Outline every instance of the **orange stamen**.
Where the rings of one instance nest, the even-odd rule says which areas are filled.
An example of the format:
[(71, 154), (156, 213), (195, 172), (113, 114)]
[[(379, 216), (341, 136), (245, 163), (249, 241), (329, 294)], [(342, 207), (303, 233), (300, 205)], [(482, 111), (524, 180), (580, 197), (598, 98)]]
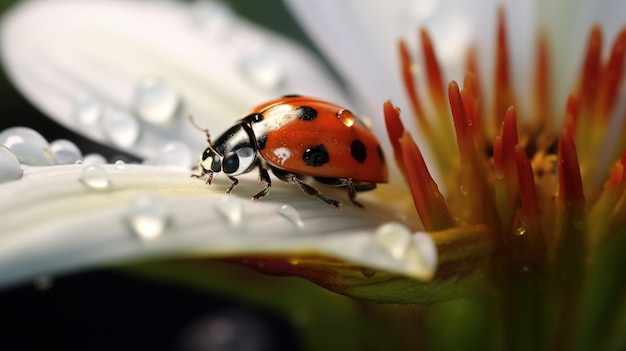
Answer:
[(495, 206), (488, 195), (489, 189), (483, 167), (484, 163), (482, 157), (477, 154), (475, 145), (460, 91), (456, 82), (452, 81), (449, 85), (448, 91), (450, 107), (451, 107), (454, 124), (461, 161), (461, 170), (462, 177), (461, 192), (469, 203), (467, 207), (469, 213), (466, 219), (469, 223), (486, 223), (492, 225), (496, 224), (498, 219), (491, 217), (495, 212)]
[(451, 228), (455, 226), (455, 222), (449, 212), (443, 196), (439, 190), (437, 185), (432, 178), (421, 153), (409, 133), (405, 131), (403, 136), (399, 140), (402, 151), (401, 153), (406, 170), (406, 174), (411, 189), (416, 210), (426, 231), (436, 231)]
[(514, 100), (510, 78), (509, 58), (505, 16), (503, 8), (499, 8), (498, 17), (497, 38), (495, 68), (495, 104), (494, 109), (495, 131), (499, 130), (502, 120), (501, 116), (503, 116), (509, 106), (514, 105)]
[(399, 41), (398, 46), (401, 62), (402, 76), (404, 85), (412, 108), (418, 121), (419, 127), (429, 134), (430, 128), (426, 119), (417, 90), (417, 86), (414, 80), (414, 75), (412, 67), (412, 60), (405, 42), (403, 41)]
[(387, 133), (393, 148), (395, 160), (400, 170), (405, 177), (407, 178), (406, 169), (402, 155), (402, 149), (400, 145), (400, 139), (404, 133), (404, 127), (400, 119), (400, 109), (396, 107), (389, 100), (384, 103), (384, 115)]
[(537, 41), (537, 61), (535, 81), (534, 83), (535, 113), (536, 128), (542, 129), (546, 132), (550, 132), (552, 129), (551, 111), (552, 107), (550, 103), (551, 99), (550, 89), (551, 83), (550, 78), (549, 55), (547, 39), (544, 33), (542, 32)]
[(434, 106), (437, 110), (437, 114), (440, 116), (447, 116), (447, 104), (441, 70), (438, 63), (430, 37), (425, 29), (421, 29), (420, 32), (422, 47), (426, 69), (427, 83), (429, 94)]
[(572, 134), (567, 129), (563, 129), (560, 137), (559, 144), (558, 159), (559, 163), (558, 167), (559, 173), (559, 202), (569, 205), (581, 204), (585, 201), (580, 170), (574, 142)]

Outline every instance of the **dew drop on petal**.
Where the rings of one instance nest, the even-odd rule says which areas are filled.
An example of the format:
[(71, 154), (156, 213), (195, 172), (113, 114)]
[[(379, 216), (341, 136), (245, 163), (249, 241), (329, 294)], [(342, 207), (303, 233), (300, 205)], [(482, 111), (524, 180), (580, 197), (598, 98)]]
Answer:
[(79, 164), (92, 165), (100, 165), (105, 164), (108, 162), (107, 161), (102, 155), (94, 153), (90, 153), (90, 154), (85, 155), (82, 160), (83, 161), (79, 160), (75, 163)]
[(238, 225), (242, 222), (243, 216), (243, 205), (240, 199), (237, 198), (230, 195), (224, 195), (215, 205), (219, 213), (230, 223), (234, 225)]
[(277, 211), (279, 214), (286, 218), (297, 226), (297, 227), (302, 228), (304, 227), (304, 224), (297, 210), (293, 207), (289, 205), (282, 205)]
[(10, 149), (15, 156), (19, 160), (21, 164), (30, 165), (51, 165), (55, 164), (54, 158), (50, 150), (50, 146), (44, 137), (34, 130), (26, 127), (12, 127), (0, 132), (0, 143)]
[(144, 164), (155, 165), (179, 167), (188, 169), (192, 164), (194, 160), (194, 157), (188, 145), (179, 141), (171, 141), (166, 144), (155, 156), (145, 161)]
[(129, 147), (134, 145), (138, 138), (140, 133), (140, 125), (137, 119), (132, 114), (122, 111), (116, 110), (114, 111), (107, 111), (104, 115), (102, 122), (102, 126), (109, 140), (119, 147)]
[(360, 270), (363, 275), (364, 276), (369, 278), (374, 276), (376, 272), (375, 270), (366, 267), (362, 267)]
[(68, 140), (62, 139), (53, 141), (50, 145), (50, 149), (55, 159), (57, 164), (75, 164), (77, 161), (82, 159), (82, 153), (78, 147), (72, 142)]
[(526, 227), (522, 225), (522, 226), (517, 227), (515, 231), (515, 232), (517, 235), (522, 236), (526, 233)]
[(574, 228), (580, 231), (585, 231), (586, 229), (587, 223), (585, 218), (581, 216), (582, 217), (578, 217), (573, 220), (572, 224)]
[(133, 103), (134, 109), (139, 117), (145, 121), (152, 124), (163, 124), (172, 120), (180, 104), (180, 97), (176, 90), (168, 83), (156, 77), (148, 77), (141, 80), (138, 84), (135, 91)]
[(463, 194), (464, 196), (468, 194), (468, 190), (466, 186), (462, 185), (460, 185), (459, 190), (462, 196)]
[(162, 235), (170, 220), (169, 213), (165, 201), (161, 198), (157, 196), (149, 194), (141, 194), (132, 201), (127, 209), (127, 220), (132, 230), (137, 236), (143, 240), (152, 240)]
[(100, 166), (96, 165), (89, 165), (84, 167), (79, 177), (79, 181), (89, 188), (95, 190), (104, 190), (110, 186), (110, 181), (106, 172), (104, 168)]
[(241, 60), (240, 65), (243, 75), (253, 84), (258, 87), (265, 89), (275, 89), (282, 83), (285, 77), (285, 69), (275, 51), (272, 50), (268, 47), (261, 47), (244, 54)]
[(498, 180), (503, 180), (504, 178), (504, 174), (505, 173), (497, 171), (499, 172), (495, 172), (495, 179)]
[(350, 111), (346, 109), (340, 109), (342, 110), (338, 111), (336, 115), (340, 122), (345, 125), (345, 126), (350, 127), (354, 124), (355, 120), (354, 116), (351, 111)]
[(10, 149), (3, 145), (0, 145), (0, 184), (6, 182), (16, 180), (21, 178), (22, 174), (22, 169), (19, 161), (11, 151)]
[(84, 95), (85, 96), (80, 96), (74, 99), (74, 117), (77, 122), (82, 126), (87, 127), (91, 127), (95, 125), (100, 119), (102, 114), (102, 107), (100, 103), (92, 97)]
[(36, 278), (33, 283), (34, 286), (37, 290), (44, 291), (51, 289), (54, 283), (54, 280), (52, 276), (47, 275), (43, 275)]
[(194, 4), (191, 10), (193, 19), (200, 28), (201, 31), (207, 35), (209, 39), (222, 40), (228, 38), (229, 35), (233, 26), (233, 14), (231, 8), (222, 1), (215, 1), (211, 0), (207, 1), (201, 0), (197, 0)]
[(411, 242), (412, 233), (408, 227), (399, 223), (391, 222), (382, 225), (375, 230), (374, 237), (374, 243), (395, 259), (399, 259), (403, 258), (407, 251)]
[(406, 268), (408, 272), (420, 278), (432, 278), (436, 270), (438, 259), (437, 249), (435, 244), (431, 237), (426, 233), (422, 232), (418, 232), (413, 235), (411, 244), (406, 256)]
[(125, 168), (125, 162), (122, 160), (118, 160), (114, 162), (115, 169), (120, 170), (124, 170)]

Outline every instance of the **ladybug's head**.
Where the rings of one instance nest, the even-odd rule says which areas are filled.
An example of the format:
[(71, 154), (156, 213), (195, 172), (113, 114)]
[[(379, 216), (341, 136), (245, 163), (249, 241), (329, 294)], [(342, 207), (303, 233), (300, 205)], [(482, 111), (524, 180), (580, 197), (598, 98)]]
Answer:
[(198, 167), (204, 174), (208, 174), (210, 179), (213, 174), (221, 171), (230, 176), (236, 176), (247, 172), (254, 166), (257, 156), (253, 141), (252, 130), (245, 124), (236, 124), (219, 137), (215, 143), (212, 142), (209, 133), (207, 129), (201, 129), (206, 135), (208, 146), (199, 157)]

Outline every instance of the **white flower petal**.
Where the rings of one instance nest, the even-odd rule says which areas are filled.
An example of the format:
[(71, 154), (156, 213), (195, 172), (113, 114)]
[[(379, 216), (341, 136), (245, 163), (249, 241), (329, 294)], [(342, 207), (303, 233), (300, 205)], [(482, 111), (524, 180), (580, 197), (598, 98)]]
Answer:
[(225, 129), (254, 105), (287, 93), (308, 94), (335, 101), (346, 101), (332, 78), (309, 53), (288, 40), (241, 19), (220, 3), (201, 1), (194, 5), (170, 1), (143, 1), (113, 0), (109, 1), (50, 0), (20, 2), (4, 19), (2, 25), (2, 57), (10, 78), (32, 103), (64, 125), (95, 140), (112, 143), (119, 148), (150, 159), (166, 141), (177, 140), (189, 143), (193, 150), (202, 150), (205, 143), (204, 136), (192, 127), (186, 117), (190, 114), (194, 115), (199, 124), (210, 128), (214, 134)]
[[(398, 211), (388, 206), (377, 205), (365, 194), (359, 195), (367, 209), (361, 209), (348, 203), (339, 211), (305, 195), (294, 186), (276, 184), (268, 196), (257, 202), (247, 199), (259, 190), (260, 184), (251, 177), (244, 177), (231, 196), (223, 195), (227, 184), (224, 178), (217, 177), (209, 188), (201, 180), (190, 178), (188, 173), (150, 166), (134, 165), (117, 166), (108, 164), (99, 166), (69, 165), (42, 167), (25, 167), (22, 179), (0, 185), (0, 221), (3, 227), (0, 236), (0, 287), (46, 275), (56, 275), (99, 265), (116, 264), (126, 261), (175, 256), (226, 257), (265, 254), (319, 254), (347, 261), (354, 264), (424, 279), (431, 278), (434, 272), (431, 250), (423, 242), (408, 250), (405, 258), (389, 248), (389, 244), (378, 245), (374, 233), (381, 224), (398, 219)], [(347, 202), (345, 193), (329, 193), (332, 189), (323, 189), (329, 194)], [(285, 212), (285, 205), (292, 208)]]

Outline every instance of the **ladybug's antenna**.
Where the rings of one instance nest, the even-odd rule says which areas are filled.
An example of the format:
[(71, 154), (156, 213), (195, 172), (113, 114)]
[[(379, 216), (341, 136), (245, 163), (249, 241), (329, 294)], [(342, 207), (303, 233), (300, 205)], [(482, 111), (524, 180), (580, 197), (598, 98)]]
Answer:
[(215, 153), (216, 155), (218, 154), (214, 148), (212, 144), (209, 131), (207, 128), (203, 128), (199, 126), (196, 122), (194, 117), (190, 114), (188, 117), (192, 125), (193, 126), (198, 130), (205, 133), (209, 149)]

